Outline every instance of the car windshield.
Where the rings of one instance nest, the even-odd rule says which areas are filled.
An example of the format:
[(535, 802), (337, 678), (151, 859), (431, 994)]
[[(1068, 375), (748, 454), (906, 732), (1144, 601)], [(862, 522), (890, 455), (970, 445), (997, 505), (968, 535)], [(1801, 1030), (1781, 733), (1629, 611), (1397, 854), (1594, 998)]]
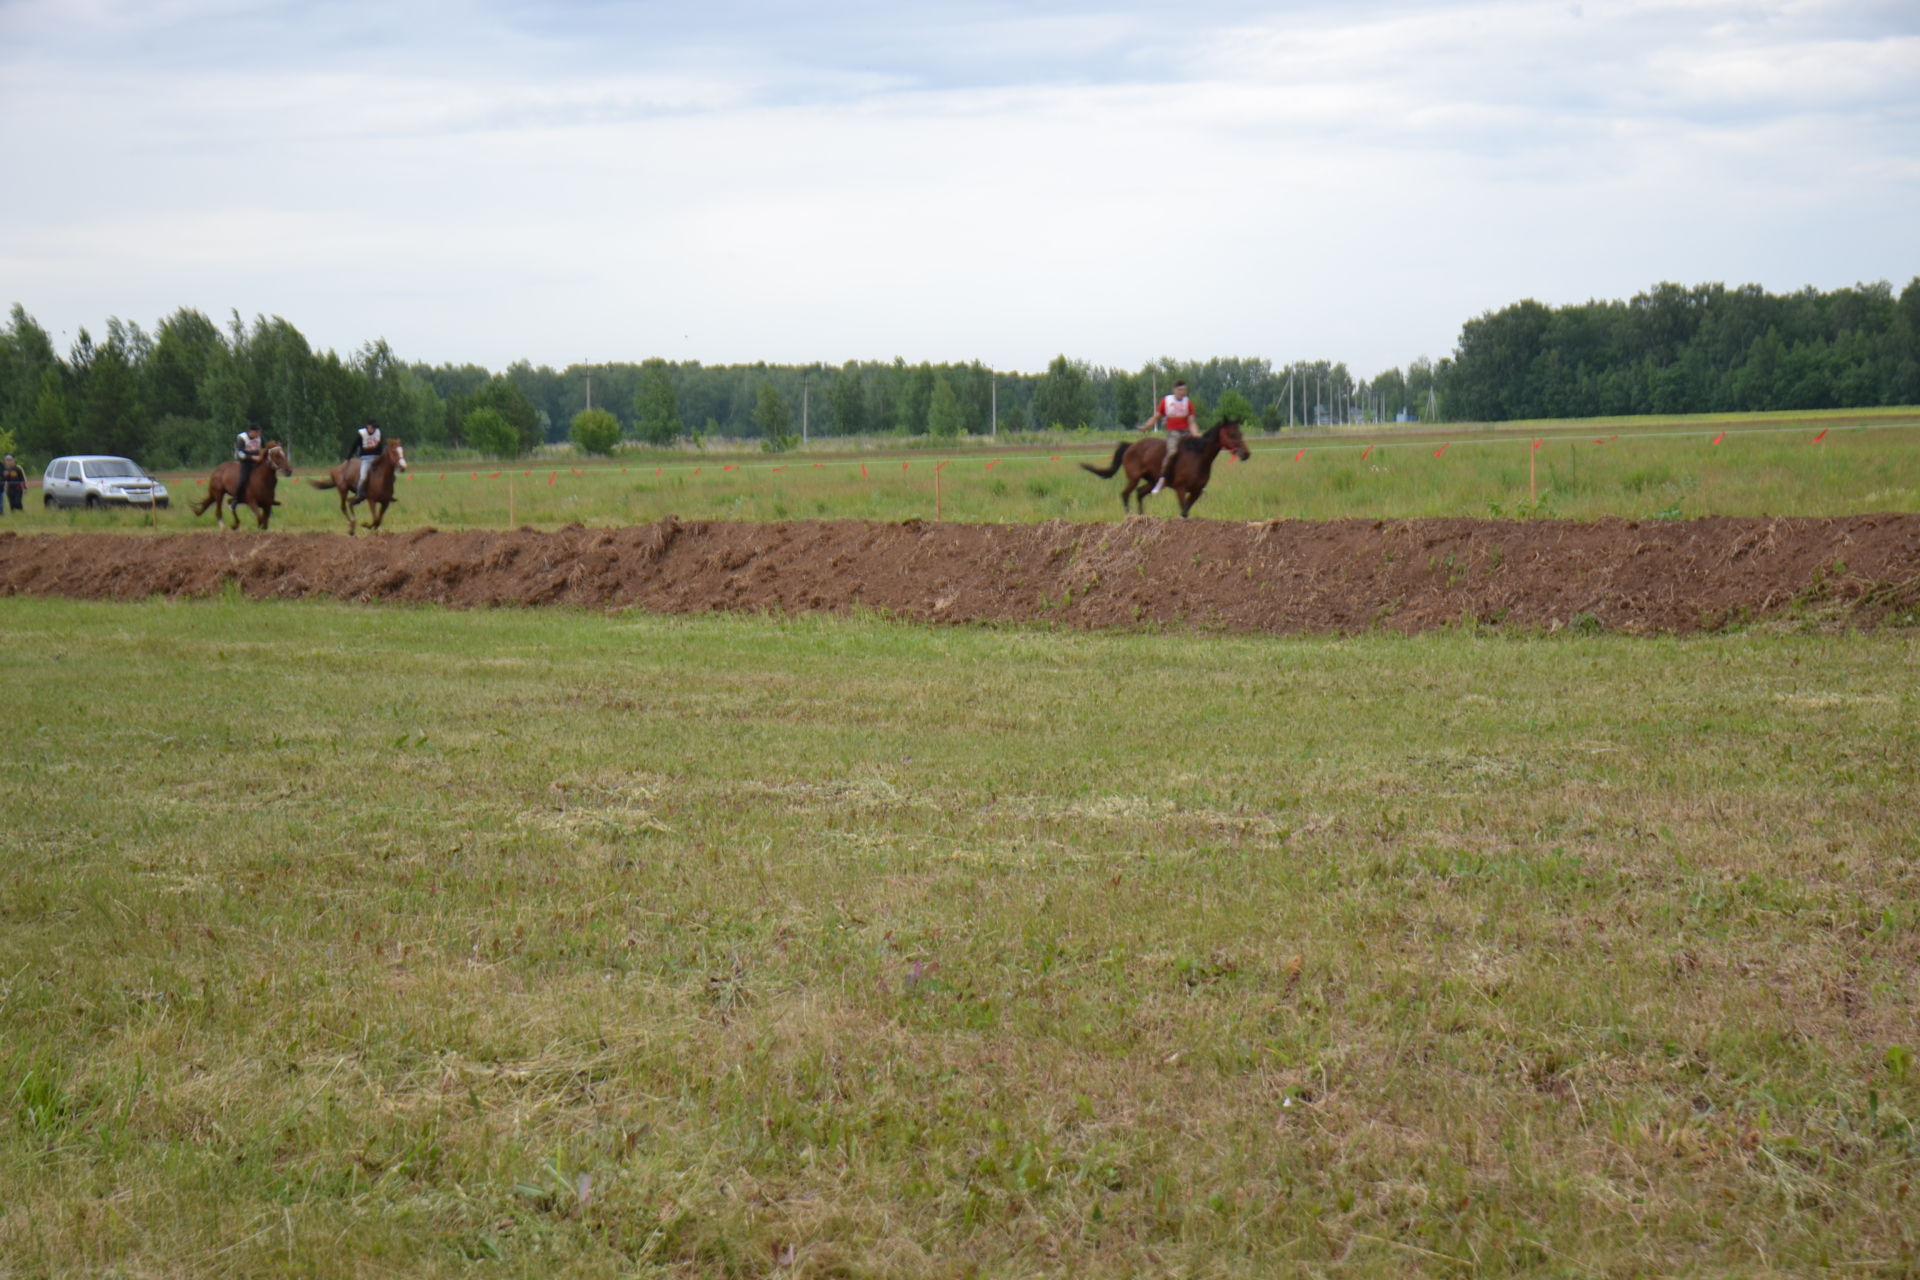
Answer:
[(136, 464), (128, 459), (94, 459), (83, 464), (86, 477), (95, 479), (114, 478), (142, 478), (146, 475)]

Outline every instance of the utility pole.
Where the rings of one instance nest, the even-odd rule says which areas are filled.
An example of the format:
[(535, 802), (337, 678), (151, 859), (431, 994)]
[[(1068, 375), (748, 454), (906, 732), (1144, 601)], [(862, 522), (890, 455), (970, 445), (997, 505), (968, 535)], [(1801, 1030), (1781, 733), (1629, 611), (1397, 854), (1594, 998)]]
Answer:
[(810, 373), (803, 375), (803, 393), (802, 436), (803, 446), (808, 442), (809, 404), (810, 398)]
[(592, 408), (591, 391), (591, 373), (590, 371), (585, 374), (586, 380), (586, 409), (590, 412)]
[(990, 376), (990, 439), (997, 441), (997, 376)]

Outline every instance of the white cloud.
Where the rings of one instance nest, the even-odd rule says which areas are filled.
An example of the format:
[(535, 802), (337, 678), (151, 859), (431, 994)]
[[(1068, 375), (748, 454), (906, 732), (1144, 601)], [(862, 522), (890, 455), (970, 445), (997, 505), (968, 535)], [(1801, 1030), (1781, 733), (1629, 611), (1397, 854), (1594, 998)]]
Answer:
[(1577, 7), (1484, 0), (1432, 9), (1311, 6), (1287, 12), (1030, 9), (890, 9), (892, 26), (775, 6), (738, 17), (679, 17), (648, 30), (624, 7), (561, 15), (442, 3), (423, 20), (353, 3), (309, 13), (281, 3), (0, 7), (0, 165), (30, 177), (0, 210), (0, 266), (10, 294), (57, 330), (120, 315), (149, 321), (182, 305), (284, 314), (323, 347), (386, 336), (405, 357), (444, 360), (703, 359), (977, 358), (1032, 369), (1058, 351), (1125, 365), (1158, 354), (1345, 358), (1364, 370), (1448, 351), (1463, 319), (1527, 295), (1557, 302), (1629, 294), (1664, 277), (1792, 287), (1911, 275), (1918, 35), (1872, 6), (1591, 2)]

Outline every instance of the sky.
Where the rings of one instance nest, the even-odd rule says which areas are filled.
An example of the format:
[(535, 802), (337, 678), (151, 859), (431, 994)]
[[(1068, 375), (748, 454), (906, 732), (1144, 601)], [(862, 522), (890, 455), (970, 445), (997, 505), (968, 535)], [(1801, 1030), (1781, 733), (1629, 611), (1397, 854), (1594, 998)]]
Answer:
[(708, 362), (972, 361), (1033, 373), (1057, 354), (1128, 369), (1160, 356), (1343, 360), (1361, 376), (1452, 353), (1463, 322), (1527, 297), (1552, 305), (1629, 297), (1662, 281), (1824, 289), (1920, 276), (1920, 2), (1648, 0), (1237, 3), (1051, 0), (1022, 3), (511, 3), (504, 0), (0, 0), (0, 307), (18, 302), (64, 346), (111, 315), (152, 327), (183, 306), (225, 319), (276, 314), (341, 355), (380, 337), (405, 361), (553, 365), (662, 358)]

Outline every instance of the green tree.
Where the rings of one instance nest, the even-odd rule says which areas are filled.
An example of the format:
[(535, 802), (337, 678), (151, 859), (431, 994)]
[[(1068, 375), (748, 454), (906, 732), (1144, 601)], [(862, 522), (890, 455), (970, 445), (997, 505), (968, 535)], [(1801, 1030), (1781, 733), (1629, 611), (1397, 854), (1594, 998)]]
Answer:
[(935, 374), (930, 363), (922, 362), (906, 374), (901, 383), (902, 393), (897, 402), (899, 416), (895, 428), (904, 434), (917, 435), (928, 432), (928, 415), (935, 384)]
[(790, 404), (771, 383), (761, 383), (753, 416), (754, 424), (767, 442), (785, 442), (789, 440), (792, 421), (792, 410)]
[(40, 413), (50, 377), (56, 391), (64, 387), (64, 370), (47, 333), (16, 303), (11, 310), (9, 327), (0, 333), (0, 429), (10, 430), (22, 450), (38, 450), (38, 434), (29, 423)]
[(78, 375), (79, 391), (74, 426), (86, 449), (105, 453), (137, 455), (145, 441), (147, 417), (139, 401), (139, 374), (134, 365), (126, 332), (117, 322), (110, 322), (107, 341), (95, 345), (83, 327), (76, 342), (73, 362)]
[(597, 408), (581, 411), (572, 418), (569, 437), (587, 454), (610, 455), (621, 438), (621, 429), (617, 418), (609, 411)]
[(20, 451), (46, 459), (74, 450), (74, 435), (70, 402), (60, 371), (50, 368), (42, 374), (40, 387), (30, 407), (21, 420), (17, 436)]
[(512, 458), (522, 453), (522, 436), (500, 411), (491, 407), (483, 407), (469, 412), (462, 422), (462, 431), (468, 444), (486, 456), (501, 458)]
[(951, 384), (944, 376), (936, 377), (929, 401), (927, 421), (929, 435), (948, 438), (956, 437), (964, 433), (966, 425), (959, 398)]
[(635, 431), (639, 438), (650, 444), (661, 446), (672, 444), (684, 434), (684, 427), (678, 413), (676, 392), (668, 365), (663, 359), (653, 358), (643, 363), (634, 400)]
[(848, 361), (836, 375), (828, 391), (828, 407), (836, 433), (849, 436), (863, 434), (868, 430), (867, 399), (862, 372), (856, 362)]
[(145, 370), (145, 403), (157, 417), (172, 415), (187, 419), (212, 419), (205, 393), (211, 376), (227, 353), (222, 331), (204, 314), (191, 308), (182, 308), (161, 322)]
[(1230, 418), (1244, 424), (1253, 424), (1258, 420), (1251, 403), (1237, 390), (1228, 390), (1222, 394), (1214, 411), (1207, 420), (1212, 424)]
[(519, 440), (514, 454), (527, 454), (544, 442), (545, 437), (539, 412), (525, 394), (508, 378), (497, 376), (491, 378), (462, 401), (457, 401), (462, 435), (472, 442), (465, 423), (472, 413), (480, 409), (494, 409), (514, 428)]
[(1054, 359), (1034, 391), (1034, 416), (1038, 426), (1082, 427), (1090, 425), (1094, 410), (1094, 393), (1087, 364), (1069, 360), (1063, 353)]

